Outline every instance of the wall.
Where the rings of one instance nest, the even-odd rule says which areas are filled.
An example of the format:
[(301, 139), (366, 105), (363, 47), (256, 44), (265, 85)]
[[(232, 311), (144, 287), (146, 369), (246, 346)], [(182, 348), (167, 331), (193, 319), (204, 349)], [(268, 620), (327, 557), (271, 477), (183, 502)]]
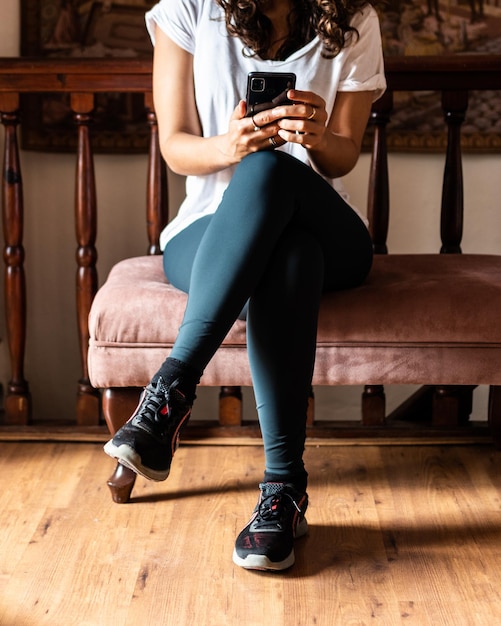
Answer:
[[(32, 394), (36, 419), (73, 419), (76, 383), (80, 373), (76, 328), (75, 285), (76, 268), (73, 205), (75, 160), (73, 155), (45, 154), (23, 152), (21, 156), (25, 191), (25, 237), (28, 308), (28, 330), (25, 369)], [(121, 258), (144, 253), (146, 249), (144, 210), (146, 179), (146, 160), (144, 156), (99, 155), (95, 158), (99, 212), (98, 235), (98, 271), (101, 282), (112, 264)], [(441, 156), (391, 155), (392, 184), (391, 189), (392, 216), (389, 246), (392, 251), (435, 251), (439, 248), (438, 229), (438, 211), (441, 186)], [(465, 157), (466, 217), (464, 251), (500, 252), (501, 248), (499, 157), (486, 155)], [(357, 417), (359, 410), (359, 389), (317, 390), (318, 417)], [(0, 56), (17, 56), (19, 49), (19, 0), (4, 0), (0, 25)], [(355, 171), (346, 178), (346, 184), (357, 206), (365, 206), (368, 157), (363, 155)], [(8, 350), (5, 340), (5, 322), (0, 320), (0, 380), (5, 386), (10, 377)], [(197, 412), (213, 411), (215, 406), (206, 404), (214, 398), (216, 390), (201, 390)], [(171, 202), (176, 207), (183, 193), (182, 178), (171, 176)], [(402, 389), (388, 389), (390, 409), (402, 394)], [(485, 410), (485, 390), (480, 389), (476, 403)], [(246, 393), (246, 405), (252, 414), (252, 398)]]

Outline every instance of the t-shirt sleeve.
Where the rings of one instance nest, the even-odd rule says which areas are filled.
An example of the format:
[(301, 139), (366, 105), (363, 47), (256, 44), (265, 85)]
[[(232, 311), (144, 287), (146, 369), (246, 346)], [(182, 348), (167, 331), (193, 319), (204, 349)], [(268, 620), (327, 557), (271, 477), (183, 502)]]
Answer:
[(386, 81), (384, 71), (384, 63), (379, 20), (376, 12), (372, 7), (368, 7), (363, 12), (356, 15), (352, 23), (359, 33), (358, 38), (354, 32), (349, 45), (343, 49), (342, 53), (345, 57), (343, 61), (343, 69), (338, 89), (341, 92), (374, 91), (374, 100), (378, 99), (384, 92), (386, 88)]
[(155, 45), (155, 27), (159, 27), (164, 33), (178, 45), (189, 53), (194, 54), (196, 28), (200, 2), (196, 0), (160, 0), (152, 9), (147, 12), (145, 16), (146, 26), (153, 45)]

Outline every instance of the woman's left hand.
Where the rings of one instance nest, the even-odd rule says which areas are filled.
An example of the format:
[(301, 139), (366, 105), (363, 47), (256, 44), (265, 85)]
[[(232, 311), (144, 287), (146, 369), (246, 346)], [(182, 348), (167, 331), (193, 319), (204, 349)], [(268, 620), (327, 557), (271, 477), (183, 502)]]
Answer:
[(273, 129), (274, 136), (268, 141), (276, 146), (286, 142), (298, 144), (309, 150), (309, 158), (318, 172), (329, 178), (341, 177), (352, 170), (356, 163), (360, 154), (363, 137), (374, 98), (374, 91), (354, 92), (337, 92), (332, 111), (326, 111), (326, 101), (313, 91), (288, 90), (287, 96), (294, 104), (282, 105), (260, 114), (259, 124), (274, 124), (277, 130)]
[(331, 112), (326, 111), (326, 102), (322, 97), (311, 91), (294, 90), (288, 90), (287, 96), (294, 104), (281, 105), (259, 113), (247, 124), (248, 130), (252, 131), (253, 123), (261, 133), (255, 132), (255, 139), (266, 139), (272, 147), (278, 147), (287, 142), (298, 144), (309, 150), (309, 158), (318, 172), (329, 178), (336, 178), (344, 175), (352, 170), (358, 160), (364, 133), (374, 97), (373, 91), (357, 92), (338, 92)]
[(295, 103), (284, 107), (280, 107), (288, 110), (282, 112), (282, 117), (277, 121), (280, 128), (278, 135), (285, 141), (302, 145), (305, 149), (313, 149), (321, 147), (324, 140), (325, 135), (328, 131), (326, 125), (328, 118), (325, 101), (318, 95), (309, 91), (290, 90), (287, 97)]

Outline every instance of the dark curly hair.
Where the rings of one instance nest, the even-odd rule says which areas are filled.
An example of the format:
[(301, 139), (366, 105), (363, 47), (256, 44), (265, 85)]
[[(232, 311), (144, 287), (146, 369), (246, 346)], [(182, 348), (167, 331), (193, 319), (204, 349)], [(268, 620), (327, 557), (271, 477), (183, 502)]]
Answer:
[[(323, 45), (323, 55), (328, 58), (336, 56), (342, 49), (353, 35), (358, 36), (357, 30), (350, 25), (351, 18), (368, 4), (368, 0), (292, 0), (291, 10), (288, 17), (289, 25), (289, 36), (276, 53), (273, 60), (283, 60), (318, 35)], [(230, 35), (238, 37), (249, 50), (249, 54), (256, 54), (266, 59), (271, 45), (271, 21), (261, 12), (261, 7), (265, 6), (266, 0), (215, 0), (224, 10), (226, 26)], [(370, 4), (376, 3), (372, 0)]]

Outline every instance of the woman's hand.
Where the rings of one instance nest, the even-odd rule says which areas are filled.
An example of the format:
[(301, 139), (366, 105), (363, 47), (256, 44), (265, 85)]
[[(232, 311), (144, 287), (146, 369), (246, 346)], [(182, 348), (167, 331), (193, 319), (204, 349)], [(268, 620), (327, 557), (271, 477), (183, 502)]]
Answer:
[(288, 142), (298, 143), (307, 148), (313, 148), (321, 142), (326, 129), (327, 113), (325, 109), (325, 101), (319, 96), (311, 92), (290, 90), (288, 96), (295, 104), (283, 105), (259, 112), (251, 117), (245, 117), (246, 111), (245, 101), (240, 101), (234, 111), (230, 120), (228, 132), (222, 143), (222, 152), (228, 157), (239, 161), (249, 153), (265, 149), (273, 149), (283, 145)]
[(276, 111), (282, 116), (279, 122), (280, 129), (277, 134), (285, 141), (302, 145), (306, 149), (321, 148), (328, 130), (326, 125), (328, 120), (325, 100), (313, 92), (308, 91), (290, 90), (287, 97), (295, 103), (284, 107), (282, 111)]
[(373, 92), (338, 92), (332, 111), (328, 112), (323, 98), (313, 91), (289, 90), (287, 96), (294, 104), (282, 105), (257, 114), (254, 118), (258, 126), (265, 126), (262, 130), (278, 128), (276, 138), (268, 139), (270, 143), (274, 141), (278, 147), (286, 142), (299, 144), (309, 151), (310, 159), (320, 173), (330, 178), (340, 177), (351, 171), (358, 159), (360, 153), (362, 140), (373, 100)]
[(282, 105), (259, 114), (259, 124), (266, 124), (273, 128), (278, 125), (276, 144), (281, 146), (285, 142), (296, 143), (308, 150), (310, 159), (320, 173), (330, 178), (340, 177), (352, 170), (358, 160), (365, 128), (368, 120), (373, 99), (373, 92), (338, 92), (332, 112), (327, 111), (324, 99), (312, 91), (289, 90), (287, 96), (294, 104)]
[(258, 113), (253, 117), (253, 128), (260, 131), (255, 139), (265, 139), (273, 148), (288, 142), (297, 143), (308, 149), (318, 146), (322, 141), (327, 130), (326, 125), (328, 115), (325, 106), (325, 101), (319, 96), (312, 92), (307, 91), (289, 90), (287, 96), (294, 104), (281, 105)]
[[(250, 153), (266, 149), (273, 149), (287, 142), (278, 135), (280, 129), (279, 118), (272, 115), (267, 111), (260, 112), (251, 117), (246, 117), (246, 103), (242, 99), (233, 112), (229, 124), (228, 132), (220, 138), (220, 150), (223, 154), (234, 162), (238, 162)], [(278, 107), (271, 111), (277, 112)]]

